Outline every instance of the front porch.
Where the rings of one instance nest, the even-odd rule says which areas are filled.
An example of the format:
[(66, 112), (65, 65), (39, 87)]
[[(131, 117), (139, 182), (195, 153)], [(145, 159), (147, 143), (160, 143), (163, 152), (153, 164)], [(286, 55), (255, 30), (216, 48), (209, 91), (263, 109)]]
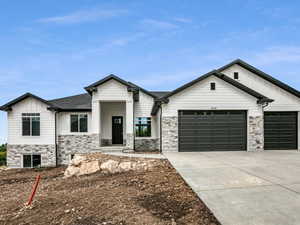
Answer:
[(130, 150), (134, 149), (133, 141), (134, 137), (133, 130), (133, 101), (98, 101), (93, 103), (95, 107), (93, 106), (92, 116), (94, 129), (98, 137), (96, 141), (96, 148), (102, 151), (122, 151), (125, 149)]

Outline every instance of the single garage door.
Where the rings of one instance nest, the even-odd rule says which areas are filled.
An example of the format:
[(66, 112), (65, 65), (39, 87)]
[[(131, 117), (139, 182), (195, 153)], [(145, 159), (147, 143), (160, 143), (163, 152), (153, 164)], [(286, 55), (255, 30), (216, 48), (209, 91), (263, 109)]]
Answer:
[(235, 151), (246, 150), (247, 132), (246, 111), (206, 111), (184, 110), (179, 112), (179, 151), (189, 152), (194, 151)]
[(264, 112), (264, 148), (267, 150), (280, 150), (297, 149), (297, 112)]

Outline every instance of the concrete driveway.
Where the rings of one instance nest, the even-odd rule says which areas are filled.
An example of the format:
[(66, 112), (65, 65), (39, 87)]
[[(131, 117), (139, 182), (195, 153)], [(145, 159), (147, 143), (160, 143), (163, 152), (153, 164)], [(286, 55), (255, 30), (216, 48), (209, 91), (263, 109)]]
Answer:
[(186, 153), (165, 153), (165, 155), (171, 163), (191, 187), (212, 211), (223, 225), (300, 225), (300, 152), (294, 151), (265, 151), (263, 152), (220, 152)]

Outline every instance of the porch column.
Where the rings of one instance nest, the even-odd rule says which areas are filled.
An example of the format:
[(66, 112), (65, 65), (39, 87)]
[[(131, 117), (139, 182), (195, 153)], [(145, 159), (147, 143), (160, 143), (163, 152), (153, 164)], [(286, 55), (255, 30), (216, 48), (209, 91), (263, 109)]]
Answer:
[(94, 147), (96, 148), (100, 147), (100, 142), (101, 132), (100, 125), (101, 121), (100, 118), (101, 114), (100, 101), (93, 101), (92, 104), (92, 133), (94, 137)]
[(134, 108), (134, 104), (132, 100), (127, 100), (126, 103), (126, 147), (129, 149), (134, 149), (134, 132), (133, 134), (134, 126)]

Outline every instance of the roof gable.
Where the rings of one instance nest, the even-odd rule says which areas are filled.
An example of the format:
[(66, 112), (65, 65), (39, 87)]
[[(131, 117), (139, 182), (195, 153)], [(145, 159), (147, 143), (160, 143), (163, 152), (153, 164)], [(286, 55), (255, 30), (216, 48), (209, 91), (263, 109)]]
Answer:
[(39, 97), (30, 93), (25, 93), (25, 94), (11, 101), (0, 107), (0, 110), (7, 111), (11, 110), (11, 107), (16, 104), (20, 102), (29, 97), (33, 98), (44, 103), (50, 107), (51, 108), (55, 109), (58, 107), (56, 107), (52, 104), (46, 100)]
[(215, 76), (243, 91), (257, 98), (258, 99), (258, 103), (268, 102), (272, 102), (273, 100), (263, 95), (232, 79), (224, 74), (223, 74), (216, 70), (214, 70), (210, 72), (206, 74), (205, 74), (194, 80), (176, 89), (163, 97), (163, 99), (166, 99), (177, 93), (178, 93), (187, 88), (190, 87), (196, 83), (200, 82), (205, 79), (209, 77), (214, 75)]
[(197, 83), (202, 81), (212, 76), (215, 76), (220, 79), (237, 88), (256, 98), (257, 98), (257, 103), (259, 104), (266, 103), (274, 101), (273, 100), (240, 83), (223, 74), (216, 70), (215, 70), (203, 75), (196, 79), (178, 88), (173, 91), (168, 93), (161, 98), (155, 101), (155, 102), (152, 108), (151, 115), (156, 115), (159, 109), (162, 102), (167, 103), (168, 103), (169, 99), (168, 98), (192, 86)]
[(111, 74), (106, 77), (86, 87), (85, 88), (86, 91), (90, 93), (96, 89), (96, 87), (102, 84), (103, 84), (108, 81), (113, 79), (126, 86), (127, 86), (128, 90), (128, 91), (132, 91), (135, 92), (140, 90), (154, 98), (156, 98), (158, 97), (154, 94), (146, 90), (135, 84), (124, 80), (117, 76), (113, 74)]
[(95, 90), (96, 87), (102, 84), (107, 82), (108, 81), (113, 79), (126, 86), (129, 88), (133, 88), (135, 87), (128, 82), (124, 80), (113, 74), (111, 74), (102, 79), (98, 81), (93, 83), (90, 85), (86, 87), (85, 86), (85, 90), (89, 92), (90, 93), (94, 90)]
[(268, 74), (258, 69), (251, 65), (240, 59), (237, 59), (219, 68), (218, 71), (221, 72), (226, 69), (236, 64), (240, 66), (258, 76), (268, 81), (277, 86), (294, 95), (298, 97), (298, 98), (300, 97), (300, 93), (299, 91), (280, 81)]

